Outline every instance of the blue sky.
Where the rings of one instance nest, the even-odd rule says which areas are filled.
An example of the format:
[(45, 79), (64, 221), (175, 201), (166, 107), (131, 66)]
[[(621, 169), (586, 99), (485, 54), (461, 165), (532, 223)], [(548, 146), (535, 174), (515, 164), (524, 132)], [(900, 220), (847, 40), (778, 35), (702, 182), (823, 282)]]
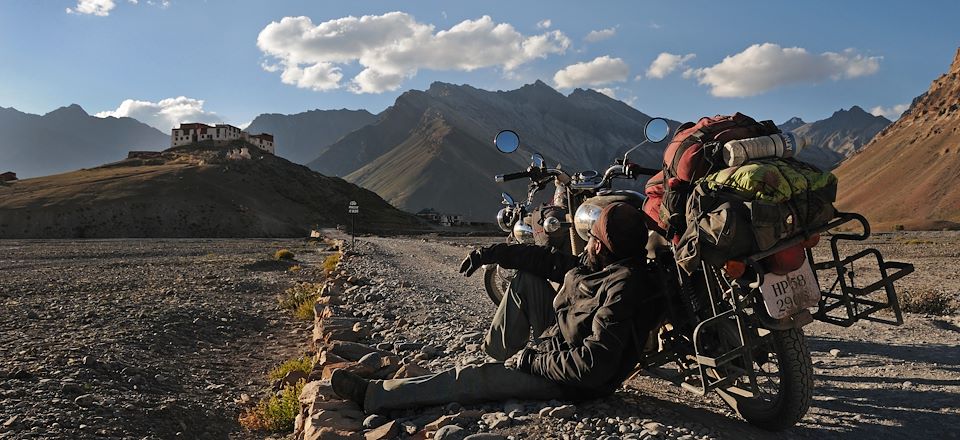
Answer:
[[(539, 78), (567, 94), (575, 86), (601, 89), (647, 113), (682, 120), (736, 111), (779, 122), (798, 115), (809, 121), (825, 118), (838, 109), (858, 105), (868, 110), (906, 105), (948, 67), (960, 42), (960, 3), (872, 1), (750, 2), (681, 2), (360, 1), (128, 0), (0, 0), (0, 105), (38, 114), (75, 102), (91, 113), (130, 115), (162, 128), (179, 119), (204, 119), (243, 124), (261, 113), (295, 113), (311, 109), (364, 108), (376, 113), (388, 106), (405, 90), (427, 88), (432, 81), (463, 83), (486, 89), (513, 89)], [(650, 67), (664, 52), (657, 70)]]

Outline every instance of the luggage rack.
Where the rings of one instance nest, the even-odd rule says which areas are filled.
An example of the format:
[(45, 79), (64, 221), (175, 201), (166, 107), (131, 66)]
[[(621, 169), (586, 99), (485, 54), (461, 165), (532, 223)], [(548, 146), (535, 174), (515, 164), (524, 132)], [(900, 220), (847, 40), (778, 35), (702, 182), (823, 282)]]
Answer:
[[(902, 313), (896, 293), (894, 282), (913, 272), (914, 268), (913, 264), (891, 261), (885, 261), (878, 249), (868, 248), (846, 257), (841, 257), (837, 244), (843, 241), (865, 241), (870, 235), (870, 225), (862, 215), (854, 213), (838, 213), (836, 218), (817, 232), (823, 232), (850, 222), (858, 222), (862, 228), (862, 233), (835, 233), (829, 238), (833, 260), (812, 264), (819, 281), (821, 271), (835, 271), (835, 277), (829, 289), (822, 290), (817, 312), (813, 316), (816, 320), (845, 327), (849, 327), (861, 319), (869, 321), (893, 325), (901, 325), (903, 321)], [(879, 279), (863, 287), (857, 287), (855, 263), (861, 260), (870, 260), (871, 256), (876, 262), (876, 267), (880, 275)], [(888, 309), (894, 314), (892, 318), (878, 316), (878, 312)], [(807, 257), (813, 262), (812, 253), (808, 248)], [(882, 288), (884, 295), (879, 295)]]
[[(899, 325), (903, 323), (902, 313), (896, 293), (894, 282), (913, 272), (914, 268), (913, 264), (885, 260), (878, 249), (868, 248), (846, 257), (840, 256), (839, 243), (846, 241), (863, 241), (870, 237), (871, 231), (869, 223), (861, 214), (838, 212), (834, 219), (823, 226), (796, 236), (766, 251), (753, 255), (746, 260), (746, 264), (758, 270), (758, 280), (750, 287), (759, 286), (763, 281), (763, 273), (758, 263), (761, 259), (798, 244), (813, 234), (826, 233), (831, 230), (852, 222), (858, 223), (863, 232), (856, 233), (839, 232), (830, 234), (830, 243), (832, 260), (816, 262), (811, 249), (806, 249), (806, 256), (811, 263), (814, 273), (821, 288), (821, 299), (818, 305), (818, 310), (812, 314), (813, 319), (832, 324), (848, 327), (860, 320), (864, 320), (893, 325)], [(879, 278), (864, 287), (856, 287), (856, 263), (873, 256)], [(878, 316), (879, 312), (890, 309), (893, 318)], [(832, 279), (829, 289), (823, 290), (823, 278)], [(824, 278), (822, 272), (828, 272)]]

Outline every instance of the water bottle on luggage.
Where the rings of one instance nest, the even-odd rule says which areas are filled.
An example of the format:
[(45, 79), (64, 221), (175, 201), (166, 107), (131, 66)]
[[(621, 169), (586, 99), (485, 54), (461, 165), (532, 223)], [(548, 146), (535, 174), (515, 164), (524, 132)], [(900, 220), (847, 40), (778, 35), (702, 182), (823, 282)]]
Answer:
[(752, 159), (772, 157), (788, 158), (796, 156), (806, 144), (806, 139), (791, 132), (783, 132), (783, 133), (744, 139), (729, 141), (723, 145), (723, 159), (727, 166), (738, 166)]

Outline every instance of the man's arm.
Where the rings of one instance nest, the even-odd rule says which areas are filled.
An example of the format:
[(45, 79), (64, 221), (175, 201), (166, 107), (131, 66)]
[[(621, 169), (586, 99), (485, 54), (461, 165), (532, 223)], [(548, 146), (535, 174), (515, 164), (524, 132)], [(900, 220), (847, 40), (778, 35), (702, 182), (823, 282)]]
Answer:
[[(465, 259), (460, 271), (465, 273), (469, 276), (475, 269), (472, 263), (474, 256), (479, 264), (498, 264), (504, 268), (521, 270), (559, 283), (563, 281), (565, 273), (579, 264), (579, 259), (575, 256), (567, 255), (558, 251), (530, 244), (510, 244), (502, 243), (475, 250)], [(469, 266), (470, 270), (464, 269)]]

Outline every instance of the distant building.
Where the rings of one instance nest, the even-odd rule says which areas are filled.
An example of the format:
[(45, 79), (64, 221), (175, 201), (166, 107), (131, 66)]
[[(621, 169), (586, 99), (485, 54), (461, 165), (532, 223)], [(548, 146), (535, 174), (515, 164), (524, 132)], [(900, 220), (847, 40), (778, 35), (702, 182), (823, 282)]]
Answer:
[(0, 182), (6, 182), (18, 180), (16, 173), (12, 172), (5, 172), (1, 174), (0, 175)]
[(431, 208), (426, 208), (416, 213), (417, 216), (425, 219), (430, 222), (438, 224), (442, 226), (461, 226), (466, 224), (461, 214), (451, 214), (441, 213)]
[(171, 138), (171, 146), (175, 147), (187, 145), (203, 141), (225, 142), (237, 140), (244, 140), (271, 154), (275, 153), (274, 137), (270, 134), (264, 133), (252, 135), (238, 128), (228, 124), (217, 124), (213, 126), (201, 123), (181, 123), (179, 128), (172, 129)]

